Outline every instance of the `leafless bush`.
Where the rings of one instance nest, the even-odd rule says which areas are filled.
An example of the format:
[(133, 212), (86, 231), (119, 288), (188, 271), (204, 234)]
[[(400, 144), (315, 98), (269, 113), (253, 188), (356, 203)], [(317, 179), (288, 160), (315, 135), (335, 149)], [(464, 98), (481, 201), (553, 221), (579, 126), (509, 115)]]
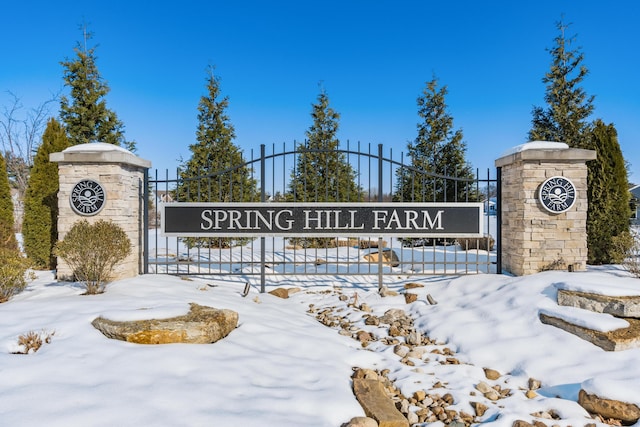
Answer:
[(640, 235), (637, 230), (633, 229), (629, 232), (613, 237), (614, 254), (613, 257), (615, 262), (620, 264), (621, 266), (635, 277), (640, 279)]
[(565, 260), (561, 257), (560, 257), (545, 265), (540, 268), (540, 272), (549, 271), (560, 270), (564, 270), (567, 268), (567, 264)]
[(19, 336), (18, 341), (19, 350), (15, 351), (14, 354), (30, 354), (34, 353), (40, 349), (42, 345), (50, 343), (55, 331), (46, 331), (44, 330), (40, 332), (30, 331), (26, 333)]

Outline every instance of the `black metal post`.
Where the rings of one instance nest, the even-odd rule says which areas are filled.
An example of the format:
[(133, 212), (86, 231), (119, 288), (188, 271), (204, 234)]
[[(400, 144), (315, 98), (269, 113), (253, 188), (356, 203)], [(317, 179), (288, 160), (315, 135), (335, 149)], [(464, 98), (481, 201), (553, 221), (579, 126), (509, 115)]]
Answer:
[[(266, 281), (266, 243), (265, 238), (263, 235), (260, 239), (261, 254), (260, 255), (261, 264), (260, 269), (260, 275), (261, 293), (265, 293)], [(260, 155), (261, 157), (260, 162), (261, 172), (260, 170), (261, 192), (261, 203), (266, 203), (265, 178), (265, 145), (261, 143), (260, 148)]]
[(149, 176), (148, 178), (149, 169), (144, 169), (143, 190), (143, 210), (142, 219), (143, 223), (141, 228), (143, 231), (142, 235), (143, 243), (143, 268), (142, 270), (143, 274), (148, 274), (149, 250), (149, 216), (148, 212), (149, 208), (149, 199), (150, 195), (149, 186)]
[(501, 167), (497, 167), (496, 185), (497, 189), (496, 202), (496, 229), (496, 273), (501, 275), (502, 271), (502, 207), (501, 209), (502, 201), (502, 182)]
[[(383, 145), (378, 143), (378, 202), (383, 202)], [(382, 236), (379, 236), (378, 241), (378, 288), (381, 292), (383, 285), (383, 240)]]

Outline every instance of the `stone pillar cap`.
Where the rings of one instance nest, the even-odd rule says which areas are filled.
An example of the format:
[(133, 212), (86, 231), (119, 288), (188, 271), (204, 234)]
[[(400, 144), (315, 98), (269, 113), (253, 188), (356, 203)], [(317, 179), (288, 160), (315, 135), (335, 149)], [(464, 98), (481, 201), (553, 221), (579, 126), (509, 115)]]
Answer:
[(133, 154), (128, 150), (124, 148), (117, 145), (108, 143), (97, 142), (95, 143), (91, 143), (79, 144), (71, 146), (62, 151), (63, 153), (82, 152), (96, 152), (115, 151), (119, 151), (131, 154)]
[(527, 150), (563, 150), (569, 148), (568, 144), (563, 142), (547, 141), (532, 141), (522, 144), (518, 145), (507, 150), (499, 156), (503, 157)]
[(532, 141), (514, 147), (508, 150), (499, 157), (495, 162), (496, 167), (504, 166), (519, 161), (536, 161), (559, 162), (582, 162), (596, 159), (596, 150), (591, 150), (574, 148), (570, 148), (567, 143), (550, 141)]
[(103, 143), (85, 143), (72, 146), (67, 148), (61, 152), (50, 154), (50, 161), (61, 163), (117, 163), (128, 164), (147, 169), (151, 167), (151, 162), (141, 158), (132, 153), (128, 150), (115, 144)]

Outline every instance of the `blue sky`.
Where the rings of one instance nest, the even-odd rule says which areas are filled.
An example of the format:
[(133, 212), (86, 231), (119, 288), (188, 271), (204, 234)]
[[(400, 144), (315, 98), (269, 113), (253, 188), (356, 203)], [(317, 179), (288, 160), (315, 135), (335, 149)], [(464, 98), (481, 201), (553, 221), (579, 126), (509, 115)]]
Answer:
[(311, 108), (322, 85), (330, 97), (332, 107), (341, 114), (339, 139), (374, 145), (380, 143), (400, 151), (416, 136), (417, 113), (416, 100), (428, 80), (435, 76), (448, 88), (447, 102), (456, 128), (461, 128), (468, 148), (467, 159), (478, 169), (494, 168), (494, 162), (505, 150), (526, 141), (533, 105), (543, 105), (544, 87), (541, 79), (550, 66), (549, 49), (557, 32), (555, 23), (563, 18), (584, 54), (590, 73), (582, 85), (588, 94), (596, 96), (594, 117), (616, 125), (625, 158), (631, 163), (632, 181), (640, 182), (640, 134), (639, 31), (640, 3), (634, 0), (612, 1), (545, 0), (529, 2), (327, 0), (322, 2), (298, 1), (188, 1), (152, 4), (133, 0), (44, 2), (38, 0), (3, 4), (3, 23), (0, 29), (0, 107), (8, 106), (7, 89), (20, 97), (27, 108), (37, 105), (63, 89), (61, 61), (75, 57), (73, 49), (82, 38), (81, 25), (87, 23), (97, 46), (98, 68), (110, 87), (107, 104), (125, 124), (126, 137), (138, 143), (138, 155), (152, 161), (153, 167), (175, 169), (179, 158), (189, 158), (188, 145), (194, 142), (199, 98), (206, 93), (206, 68), (215, 65), (223, 94), (230, 98), (228, 113), (237, 133), (236, 143), (247, 153), (263, 144), (278, 145), (304, 139), (305, 130), (311, 125)]

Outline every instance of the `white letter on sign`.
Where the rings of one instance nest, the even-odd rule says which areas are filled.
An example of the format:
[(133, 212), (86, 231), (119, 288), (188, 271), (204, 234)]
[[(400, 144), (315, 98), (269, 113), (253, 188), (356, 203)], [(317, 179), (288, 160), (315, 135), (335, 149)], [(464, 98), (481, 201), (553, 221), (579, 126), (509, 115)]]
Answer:
[(439, 210), (436, 215), (436, 217), (432, 220), (430, 216), (428, 210), (423, 212), (424, 217), (423, 218), (423, 228), (428, 229), (428, 228), (441, 230), (444, 229), (442, 225), (442, 216), (443, 210)]
[(201, 219), (204, 221), (200, 223), (201, 230), (210, 230), (212, 227), (212, 223), (213, 225), (211, 218), (212, 211), (210, 210), (203, 210), (201, 214)]
[(373, 212), (374, 216), (374, 225), (372, 229), (376, 230), (381, 229), (380, 225), (379, 223), (387, 220), (386, 219), (387, 212), (385, 211), (374, 210)]

